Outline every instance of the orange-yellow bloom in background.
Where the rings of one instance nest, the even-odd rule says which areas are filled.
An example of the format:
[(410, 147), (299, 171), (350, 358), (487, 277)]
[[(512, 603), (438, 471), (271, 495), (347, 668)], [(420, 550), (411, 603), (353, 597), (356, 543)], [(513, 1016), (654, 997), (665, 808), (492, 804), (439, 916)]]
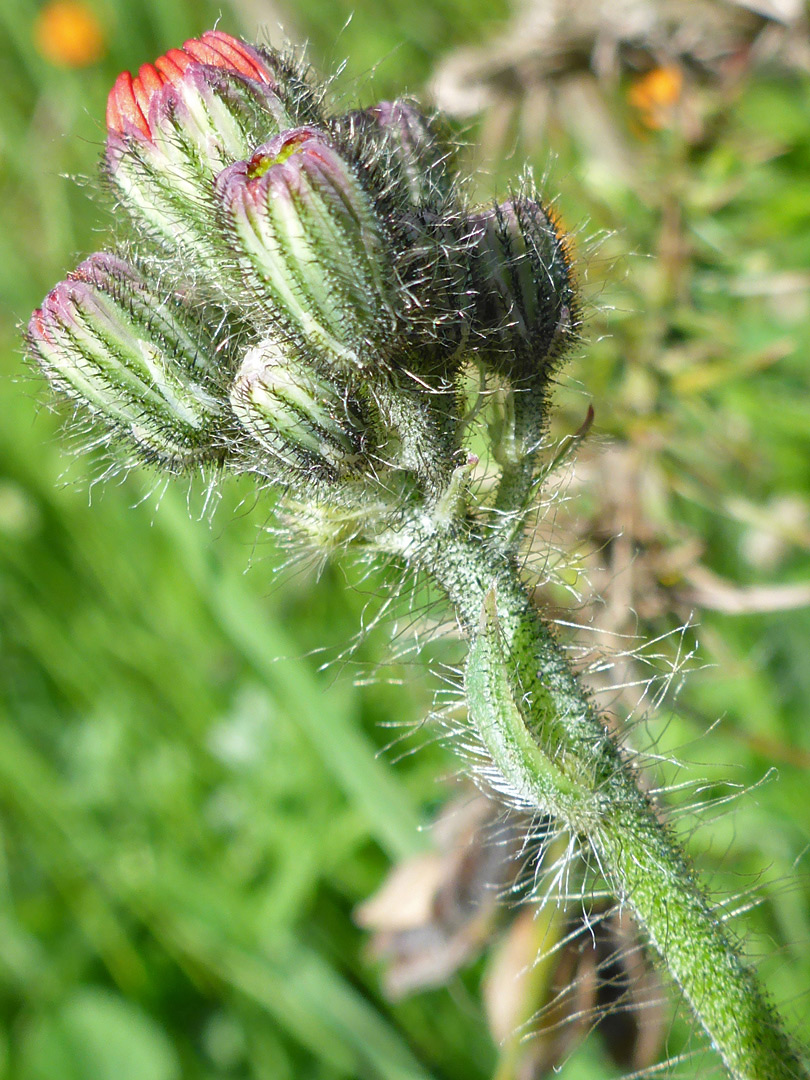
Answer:
[(628, 92), (629, 103), (639, 111), (641, 120), (648, 128), (657, 129), (667, 126), (670, 118), (670, 111), (680, 100), (683, 87), (683, 75), (681, 69), (675, 66), (665, 66), (653, 69), (636, 80), (631, 86)]
[(34, 42), (39, 53), (49, 61), (59, 66), (73, 68), (86, 67), (98, 61), (106, 53), (107, 42), (99, 20), (93, 11), (79, 0), (51, 0), (40, 11), (35, 21), (33, 30)]

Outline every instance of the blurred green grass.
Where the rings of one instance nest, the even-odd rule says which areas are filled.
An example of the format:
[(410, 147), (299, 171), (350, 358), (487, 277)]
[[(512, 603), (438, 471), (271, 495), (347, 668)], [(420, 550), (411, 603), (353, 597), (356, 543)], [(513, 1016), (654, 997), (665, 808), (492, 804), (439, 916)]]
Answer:
[[(355, 635), (369, 597), (387, 587), (380, 576), (362, 583), (351, 568), (273, 570), (288, 557), (265, 528), (273, 509), (238, 484), (226, 485), (210, 524), (199, 492), (138, 475), (89, 488), (93, 462), (69, 452), (40, 382), (24, 368), (16, 326), (81, 255), (99, 246), (100, 211), (85, 187), (62, 176), (93, 176), (107, 89), (120, 68), (131, 68), (213, 24), (221, 6), (189, 0), (97, 3), (109, 47), (102, 62), (82, 70), (54, 68), (31, 47), (35, 3), (0, 0), (0, 206), (0, 330), (3, 418), (0, 428), (0, 709), (0, 1076), (31, 1080), (290, 1078), (459, 1079), (490, 1076), (498, 1056), (482, 1022), (477, 966), (442, 989), (393, 1005), (384, 999), (350, 911), (378, 885), (388, 865), (430, 843), (419, 829), (445, 795), (436, 778), (454, 768), (443, 750), (431, 745), (396, 763), (379, 751), (390, 739), (387, 720), (417, 721), (429, 707), (429, 683), (413, 665), (391, 670), (403, 683), (355, 689), (351, 670), (319, 671)], [(785, 495), (810, 505), (810, 395), (807, 287), (781, 311), (778, 296), (746, 293), (746, 281), (781, 272), (810, 272), (808, 80), (794, 75), (756, 79), (734, 104), (715, 143), (691, 152), (657, 134), (641, 149), (639, 185), (604, 184), (564, 125), (551, 129), (552, 177), (565, 219), (612, 231), (591, 263), (589, 291), (604, 307), (560, 397), (560, 430), (582, 409), (583, 395), (595, 402), (598, 432), (643, 450), (667, 479), (661, 531), (700, 537), (707, 567), (735, 583), (808, 581), (807, 535), (789, 536), (775, 570), (765, 573), (744, 556), (751, 518)], [(745, 920), (772, 990), (798, 1026), (808, 1013), (810, 914), (807, 894), (810, 611), (738, 617), (704, 613), (699, 635), (712, 668), (689, 676), (678, 709), (651, 723), (663, 753), (688, 743), (710, 788), (756, 783), (773, 763), (780, 775), (693, 836), (692, 849), (719, 889), (730, 894), (764, 878), (769, 901)], [(507, 14), (506, 3), (301, 0), (280, 14), (323, 68), (349, 57), (339, 88), (367, 100), (421, 88), (443, 51), (484, 40)], [(665, 260), (640, 257), (658, 250), (664, 205), (677, 196), (690, 255), (674, 286)], [(484, 160), (483, 193), (518, 170), (516, 157)], [(611, 1075), (592, 1047), (564, 1072), (567, 1078)], [(372, 665), (384, 648), (385, 628), (358, 644), (357, 663)], [(223, 13), (223, 27), (252, 34), (263, 12)], [(652, 635), (678, 625), (666, 612), (644, 629)], [(530, 150), (542, 170), (550, 152), (545, 144)], [(618, 89), (613, 105), (621, 123), (626, 100)]]

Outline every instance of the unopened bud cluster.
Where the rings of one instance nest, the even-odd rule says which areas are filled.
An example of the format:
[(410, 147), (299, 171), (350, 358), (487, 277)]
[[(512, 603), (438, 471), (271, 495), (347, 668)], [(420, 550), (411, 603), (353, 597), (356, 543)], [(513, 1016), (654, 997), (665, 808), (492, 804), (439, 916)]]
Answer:
[[(28, 348), (56, 390), (130, 450), (130, 460), (150, 462), (171, 473), (231, 469), (281, 489), (286, 517), (322, 551), (356, 545), (419, 570), (445, 594), (470, 641), (463, 690), (467, 708), (459, 743), (481, 785), (538, 822), (557, 821), (566, 834), (565, 853), (582, 841), (622, 907), (632, 909), (735, 1080), (793, 1080), (810, 1075), (690, 866), (560, 649), (521, 577), (519, 542), (542, 470), (538, 469), (549, 383), (579, 324), (567, 240), (527, 180), (509, 199), (481, 209), (465, 202), (456, 172), (454, 148), (437, 120), (403, 100), (336, 115), (304, 68), (289, 57), (211, 31), (116, 81), (109, 98), (104, 173), (122, 230), (111, 251), (92, 255), (50, 292), (27, 326)], [(529, 881), (543, 871), (543, 858), (525, 841), (520, 854)], [(554, 883), (571, 873), (565, 854), (549, 871)], [(558, 1019), (566, 999), (557, 972), (553, 1013)], [(491, 470), (484, 484), (471, 480), (483, 454)], [(589, 1015), (589, 1005), (576, 990), (577, 1016)]]
[(483, 209), (465, 205), (455, 171), (454, 148), (439, 122), (407, 101), (385, 102), (341, 115), (330, 112), (324, 91), (293, 58), (210, 31), (131, 74), (121, 74), (110, 93), (103, 172), (124, 225), (114, 252), (93, 255), (56, 287), (30, 319), (28, 347), (56, 388), (98, 419), (142, 458), (175, 473), (208, 464), (256, 474), (312, 504), (353, 509), (404, 499), (411, 490), (436, 503), (451, 484), (468, 408), (462, 383), (477, 363), (487, 385), (514, 393), (534, 389), (537, 402), (578, 322), (566, 238), (529, 186), (506, 202)]

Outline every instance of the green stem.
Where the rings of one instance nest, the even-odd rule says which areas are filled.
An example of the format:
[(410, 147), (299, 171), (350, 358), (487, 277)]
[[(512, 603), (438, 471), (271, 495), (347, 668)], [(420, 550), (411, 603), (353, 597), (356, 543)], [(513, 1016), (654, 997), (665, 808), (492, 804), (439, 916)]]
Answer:
[(532, 387), (511, 391), (511, 432), (502, 432), (497, 439), (501, 455), (501, 474), (494, 506), (495, 522), (491, 530), (493, 537), (498, 537), (502, 546), (508, 548), (513, 545), (523, 525), (523, 512), (530, 501), (535, 479), (535, 465), (541, 442), (542, 422), (545, 412), (543, 404), (546, 394), (544, 386)]
[(735, 1080), (792, 1080), (809, 1076), (753, 970), (747, 964), (710, 903), (674, 833), (661, 820), (649, 798), (638, 787), (634, 774), (530, 599), (514, 563), (466, 527), (439, 530), (423, 540), (414, 556), (447, 594), (465, 630), (474, 640), (482, 637), (482, 612), (497, 603), (496, 628), (511, 670), (519, 706), (490, 713), (502, 716), (488, 727), (479, 721), (479, 734), (512, 786), (541, 810), (553, 813), (569, 831), (588, 842), (619, 901), (630, 906)]

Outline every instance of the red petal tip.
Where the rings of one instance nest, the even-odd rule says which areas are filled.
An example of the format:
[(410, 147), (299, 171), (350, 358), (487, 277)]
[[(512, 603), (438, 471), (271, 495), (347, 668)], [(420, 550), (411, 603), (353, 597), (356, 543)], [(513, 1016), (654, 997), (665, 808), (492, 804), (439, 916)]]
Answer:
[(273, 86), (274, 80), (259, 56), (251, 47), (221, 30), (205, 31), (200, 39), (188, 39), (181, 49), (171, 49), (152, 64), (143, 65), (134, 79), (128, 71), (119, 75), (109, 95), (107, 109), (107, 126), (109, 131), (124, 134), (128, 128), (135, 128), (148, 137), (152, 137), (148, 121), (150, 104), (156, 93), (166, 84), (178, 85), (189, 67), (196, 63), (211, 65)]
[(147, 122), (147, 134), (148, 132), (148, 119), (150, 103), (155, 94), (161, 90), (165, 82), (158, 70), (151, 64), (143, 64), (139, 70), (138, 75), (133, 81), (133, 94), (142, 114)]
[(39, 308), (34, 310), (30, 318), (28, 326), (28, 331), (29, 335), (47, 338), (47, 332), (45, 327), (43, 310)]
[(212, 45), (200, 39), (189, 39), (183, 43), (182, 49), (195, 60), (200, 63), (204, 63), (214, 66), (224, 66), (222, 56), (214, 49)]
[(244, 43), (221, 31), (207, 31), (202, 36), (202, 40), (216, 51), (223, 59), (223, 66), (227, 66), (246, 76), (266, 83), (271, 82), (271, 77), (261, 60), (254, 50)]
[(195, 61), (188, 54), (179, 49), (171, 49), (165, 55), (158, 58), (155, 62), (155, 66), (165, 81), (175, 86), (181, 80), (185, 71)]
[(106, 116), (108, 131), (124, 134), (128, 127), (135, 128), (148, 137), (150, 133), (149, 126), (136, 98), (132, 75), (128, 72), (122, 72), (117, 78), (108, 97)]

